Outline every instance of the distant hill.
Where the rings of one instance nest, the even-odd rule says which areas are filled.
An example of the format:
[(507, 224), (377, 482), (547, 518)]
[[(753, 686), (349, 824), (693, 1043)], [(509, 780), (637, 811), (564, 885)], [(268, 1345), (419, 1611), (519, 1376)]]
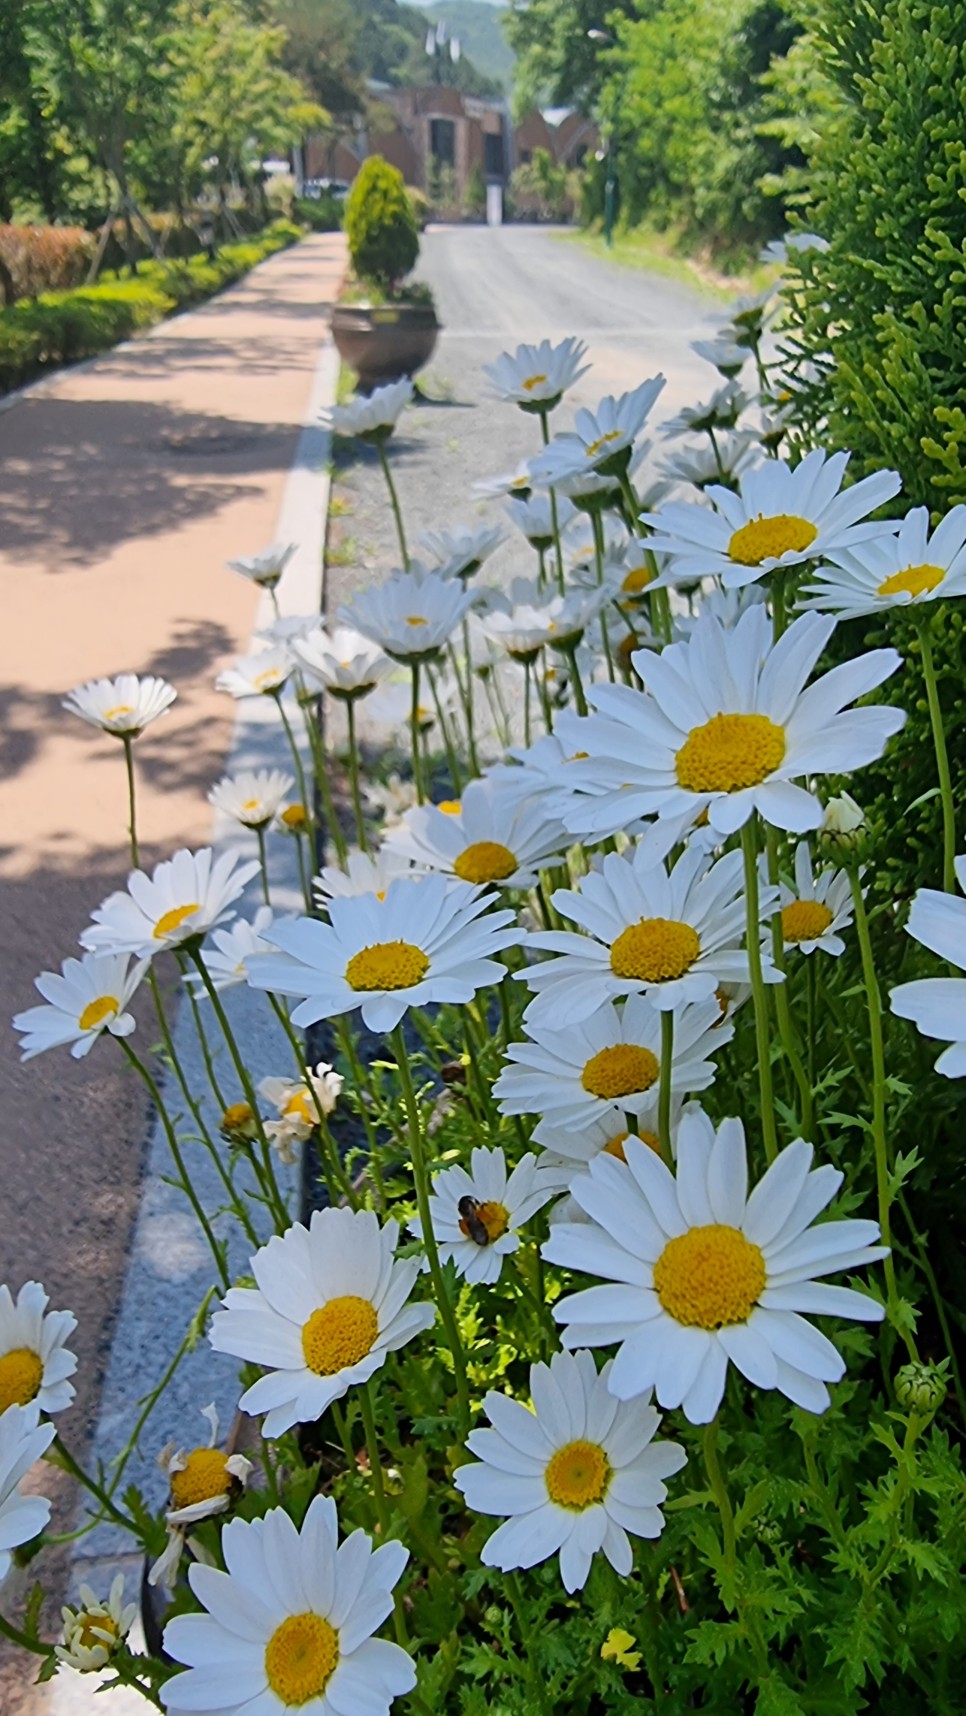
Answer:
[[(515, 56), (504, 36), (501, 24), (502, 7), (489, 0), (416, 0), (419, 10), (432, 20), (444, 19), (451, 36), (458, 36), (463, 50), (481, 73), (497, 81), (504, 91), (509, 91), (512, 81)], [(403, 4), (412, 4), (414, 0), (403, 0)]]

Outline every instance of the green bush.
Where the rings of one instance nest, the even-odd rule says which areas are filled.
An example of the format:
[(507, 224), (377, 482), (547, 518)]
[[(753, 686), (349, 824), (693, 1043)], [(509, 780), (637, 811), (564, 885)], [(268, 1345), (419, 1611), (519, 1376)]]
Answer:
[(379, 156), (372, 156), (364, 163), (351, 188), (345, 204), (345, 222), (353, 268), (359, 277), (386, 291), (391, 290), (415, 265), (420, 250), (417, 225), (402, 175)]
[(296, 199), (293, 206), (296, 219), (313, 231), (328, 232), (340, 230), (343, 223), (344, 205), (339, 199), (331, 195), (324, 195), (317, 199), (303, 198)]

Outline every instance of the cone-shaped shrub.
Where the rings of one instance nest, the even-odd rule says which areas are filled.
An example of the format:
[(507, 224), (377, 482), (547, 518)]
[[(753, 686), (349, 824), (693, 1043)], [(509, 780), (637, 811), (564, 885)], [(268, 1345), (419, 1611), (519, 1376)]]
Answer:
[(402, 175), (381, 157), (375, 156), (365, 160), (346, 200), (345, 224), (353, 268), (360, 279), (388, 291), (412, 269), (418, 256), (419, 244), (417, 225)]

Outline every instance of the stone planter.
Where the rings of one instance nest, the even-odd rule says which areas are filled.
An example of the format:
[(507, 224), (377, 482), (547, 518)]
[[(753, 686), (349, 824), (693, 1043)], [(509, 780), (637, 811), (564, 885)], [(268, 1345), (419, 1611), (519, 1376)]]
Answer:
[(331, 333), (342, 360), (358, 374), (360, 390), (364, 391), (412, 375), (429, 361), (437, 341), (439, 326), (433, 305), (400, 303), (381, 306), (337, 304), (333, 313)]

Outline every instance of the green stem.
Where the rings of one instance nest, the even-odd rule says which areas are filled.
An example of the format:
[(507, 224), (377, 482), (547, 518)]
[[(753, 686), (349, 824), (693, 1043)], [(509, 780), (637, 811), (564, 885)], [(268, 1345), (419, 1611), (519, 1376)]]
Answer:
[(427, 673), (434, 705), (444, 746), (454, 797), (460, 798), (463, 788), (462, 773), (460, 769), (449, 725), (442, 704), (435, 674), (431, 665), (427, 665)]
[(736, 1531), (734, 1514), (718, 1453), (719, 1412), (706, 1427), (703, 1439), (703, 1453), (710, 1488), (718, 1509), (722, 1532), (723, 1555), (731, 1600), (727, 1606), (735, 1608), (746, 1630), (760, 1679), (764, 1681), (770, 1677), (769, 1661), (754, 1614), (747, 1611), (739, 1593)]
[(140, 1413), (125, 1448), (116, 1460), (110, 1482), (109, 1494), (113, 1495), (116, 1491), (128, 1462), (138, 1445), (144, 1426), (172, 1379), (185, 1354), (196, 1345), (200, 1333), (204, 1328), (209, 1304), (217, 1290), (213, 1287), (208, 1290), (177, 1351), (167, 1367), (159, 1383), (145, 1399)]
[(572, 685), (578, 714), (585, 717), (588, 713), (588, 707), (580, 674), (577, 663), (577, 650), (575, 645), (563, 650), (569, 664)]
[(284, 706), (283, 692), (280, 688), (274, 695), (280, 717), (289, 745), (297, 777), (300, 800), (304, 807), (310, 825), (314, 824), (313, 799), (309, 796), (302, 756)]
[(505, 1585), (515, 1616), (519, 1635), (524, 1666), (532, 1697), (535, 1701), (532, 1707), (535, 1714), (546, 1709), (544, 1688), (539, 1679), (533, 1657), (533, 1629), (528, 1617), (522, 1585), (518, 1572), (514, 1570), (504, 1574)]
[[(881, 1243), (890, 1248), (883, 1261), (887, 1292), (887, 1307), (890, 1320), (898, 1328), (896, 1309), (898, 1301), (894, 1262), (891, 1250), (891, 1203), (889, 1151), (886, 1129), (886, 1076), (882, 1021), (882, 999), (876, 972), (867, 916), (858, 868), (852, 865), (848, 871), (852, 894), (867, 1005), (873, 1078), (872, 1087), (873, 1106), (872, 1131), (876, 1173), (877, 1201)], [(911, 1361), (918, 1358), (916, 1346), (908, 1330), (901, 1330)]]
[(524, 662), (525, 682), (524, 709), (524, 744), (528, 749), (532, 743), (531, 726), (531, 702), (532, 690), (531, 686), (532, 664), (529, 658)]
[(270, 887), (268, 874), (265, 829), (264, 825), (260, 825), (255, 829), (258, 847), (260, 876), (264, 901), (266, 905), (271, 905)]
[(383, 1478), (371, 1391), (371, 1383), (365, 1382), (359, 1386), (359, 1400), (373, 1485), (377, 1517), (384, 1543), (389, 1537), (390, 1517)]
[[(368, 1165), (375, 1183), (377, 1200), (380, 1211), (384, 1213), (388, 1207), (379, 1154), (379, 1143), (367, 1107), (360, 1094), (358, 1106), (366, 1133), (368, 1146)], [(350, 1024), (343, 1015), (334, 1021), (338, 1038), (351, 1070), (356, 1091), (361, 1093), (370, 1091), (371, 1081), (358, 1055)]]
[[(479, 776), (480, 771), (475, 732), (475, 708), (472, 659), (468, 617), (464, 616), (462, 623), (462, 637), (466, 672), (465, 685), (461, 685), (467, 729), (467, 742), (471, 769), (474, 776)], [(455, 650), (453, 656), (455, 666)], [(456, 680), (460, 683), (458, 674)]]
[(319, 1150), (329, 1183), (330, 1194), (336, 1187), (352, 1208), (356, 1205), (349, 1180), (344, 1170), (334, 1141), (329, 1130), (327, 1117), (314, 1085), (302, 1046), (284, 1007), (276, 996), (270, 994), (269, 998), (274, 1011), (290, 1043), (299, 1075), (305, 1085), (316, 1114), (319, 1133)]
[(137, 1523), (127, 1514), (117, 1507), (106, 1490), (84, 1470), (68, 1449), (58, 1433), (54, 1438), (53, 1448), (56, 1452), (56, 1459), (49, 1453), (47, 1459), (58, 1464), (95, 1497), (104, 1513), (136, 1538), (137, 1542), (144, 1543), (143, 1535)]
[[(555, 552), (556, 575), (559, 592), (562, 596), (565, 591), (565, 578), (562, 542), (556, 493), (554, 488), (551, 484), (549, 491), (551, 518)], [(548, 445), (551, 439), (549, 425), (549, 413), (542, 410), (539, 414), (543, 444)]]
[(29, 1636), (9, 1621), (0, 1612), (0, 1635), (19, 1647), (33, 1654), (47, 1659), (53, 1655), (53, 1647)]
[(674, 1016), (673, 1009), (663, 1009), (661, 1013), (661, 1045), (658, 1124), (661, 1155), (668, 1167), (673, 1169), (673, 1158), (671, 1146), (670, 1125), (673, 1056)]
[(198, 1220), (210, 1248), (223, 1287), (226, 1291), (231, 1283), (223, 1253), (187, 1172), (174, 1127), (162, 1098), (160, 1090), (150, 1071), (133, 1050), (128, 1039), (117, 1038), (122, 1050), (146, 1085), (163, 1126), (168, 1144), (179, 1175), (179, 1182)]
[(303, 845), (303, 837), (301, 833), (297, 833), (293, 836), (296, 847), (300, 884), (307, 915), (312, 916), (314, 912), (314, 907), (305, 860)]
[(921, 649), (923, 674), (927, 697), (939, 782), (943, 816), (943, 889), (948, 892), (956, 892), (954, 863), (956, 851), (955, 811), (948, 754), (940, 704), (928, 615), (914, 613)]
[[(347, 859), (348, 847), (336, 809), (328, 777), (328, 764), (320, 732), (313, 712), (315, 705), (306, 703), (303, 707), (304, 724), (312, 753), (315, 779), (322, 802), (327, 832), (331, 837), (340, 863), (344, 868)], [(315, 827), (314, 802), (308, 803), (303, 802), (309, 824), (310, 836)], [(318, 855), (324, 864), (324, 851)]]
[(753, 991), (763, 1139), (767, 1163), (773, 1162), (778, 1154), (770, 1055), (768, 1004), (767, 991), (763, 980), (760, 941), (760, 917), (757, 861), (758, 857), (756, 818), (754, 812), (741, 830), (744, 870), (746, 914), (746, 940), (751, 982)]
[[(784, 979), (772, 987), (779, 1030), (784, 1054), (791, 1068), (799, 1093), (802, 1136), (809, 1141), (814, 1141), (813, 1091), (798, 1050), (795, 1031), (788, 1000), (783, 928), (781, 911), (772, 914), (771, 927), (773, 963)], [(769, 825), (766, 829), (766, 839), (769, 879), (773, 887), (778, 885), (778, 847), (776, 831)]]
[(364, 854), (368, 851), (365, 821), (361, 797), (358, 746), (357, 742), (354, 698), (350, 697), (346, 701), (346, 712), (348, 735), (350, 786), (358, 840), (360, 848)]
[(381, 465), (387, 486), (395, 522), (403, 568), (408, 574), (411, 564), (405, 534), (401, 510), (397, 492), (384, 445), (379, 442), (378, 452)]
[(134, 868), (139, 868), (140, 864), (136, 817), (135, 777), (133, 755), (133, 737), (129, 732), (122, 735), (125, 758), (128, 794), (128, 825), (131, 859)]
[(409, 1138), (418, 1207), (423, 1236), (434, 1292), (453, 1360), (461, 1434), (464, 1440), (470, 1428), (470, 1407), (465, 1355), (439, 1256), (431, 1218), (429, 1176), (426, 1163), (422, 1125), (410, 1070), (404, 1034), (398, 1024), (390, 1035), (400, 1075), (409, 1129)]
[(418, 803), (422, 804), (426, 798), (423, 776), (422, 761), (420, 751), (420, 722), (419, 718), (420, 706), (420, 661), (414, 657), (411, 662), (411, 672), (412, 688), (410, 718), (410, 731), (413, 775)]

